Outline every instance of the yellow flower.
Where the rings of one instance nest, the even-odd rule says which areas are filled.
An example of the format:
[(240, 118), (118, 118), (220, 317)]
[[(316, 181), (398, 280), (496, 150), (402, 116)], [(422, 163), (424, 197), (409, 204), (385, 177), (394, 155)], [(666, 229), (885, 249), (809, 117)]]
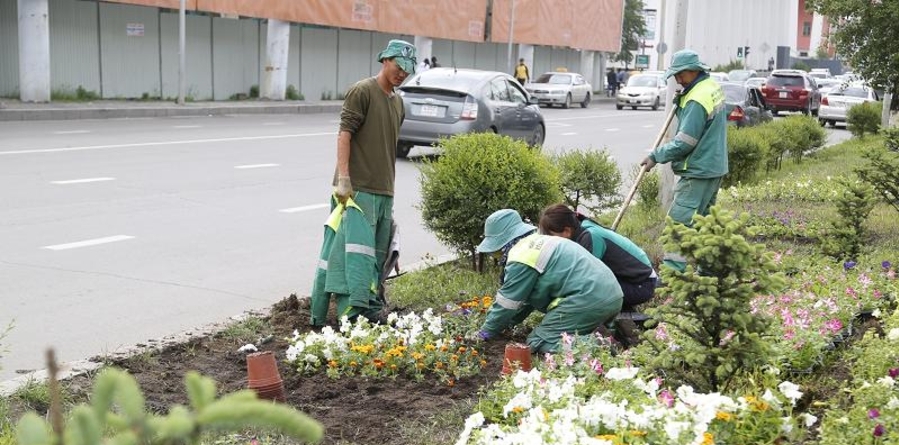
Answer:
[(352, 361), (348, 364), (352, 367), (356, 367), (358, 365), (356, 361)]
[(605, 434), (603, 435), (599, 435), (595, 436), (596, 439), (605, 440), (614, 442), (618, 440), (618, 436), (614, 434)]
[(734, 415), (730, 413), (721, 411), (716, 412), (716, 418), (720, 420), (726, 421), (730, 421), (733, 419)]
[(413, 359), (417, 361), (422, 359), (423, 357), (424, 359), (424, 354), (419, 352), (413, 352), (411, 355)]
[(647, 434), (647, 432), (640, 430), (632, 430), (628, 433), (632, 436), (639, 437), (646, 436)]
[(328, 362), (328, 366), (331, 368), (337, 368), (338, 366), (338, 362), (334, 360), (331, 360)]
[(518, 406), (514, 407), (513, 407), (512, 411), (517, 414), (519, 414), (523, 412), (524, 410), (522, 407)]
[(703, 433), (703, 438), (702, 445), (714, 445), (714, 439), (712, 434), (708, 432), (704, 432), (706, 433)]
[(426, 351), (432, 351), (436, 350), (436, 346), (432, 344), (428, 344), (424, 346), (424, 347)]

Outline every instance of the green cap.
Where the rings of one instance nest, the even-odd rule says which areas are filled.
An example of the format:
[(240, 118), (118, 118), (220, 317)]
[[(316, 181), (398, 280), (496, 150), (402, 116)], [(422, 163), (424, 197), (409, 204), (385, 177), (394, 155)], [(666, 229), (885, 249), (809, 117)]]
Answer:
[(387, 47), (379, 53), (377, 61), (381, 62), (385, 59), (394, 58), (400, 68), (408, 74), (414, 74), (417, 63), (415, 46), (406, 41), (397, 39), (389, 40)]
[(495, 252), (501, 249), (507, 244), (513, 240), (536, 230), (535, 226), (523, 222), (521, 217), (517, 211), (512, 209), (503, 209), (495, 212), (488, 217), (485, 223), (485, 235), (483, 241), (477, 246), (477, 252), (482, 253), (490, 253)]
[(707, 65), (700, 62), (698, 55), (695, 51), (689, 49), (684, 49), (673, 54), (671, 65), (665, 73), (665, 78), (667, 79), (683, 71), (709, 71), (710, 67)]

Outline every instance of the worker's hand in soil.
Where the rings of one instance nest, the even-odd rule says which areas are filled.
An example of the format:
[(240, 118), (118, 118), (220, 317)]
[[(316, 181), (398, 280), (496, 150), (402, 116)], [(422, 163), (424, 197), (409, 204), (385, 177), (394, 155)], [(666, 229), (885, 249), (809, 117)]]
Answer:
[(646, 156), (642, 162), (641, 160), (641, 164), (644, 168), (644, 170), (649, 171), (656, 165), (656, 163), (651, 157), (647, 156), (647, 158)]
[(350, 178), (349, 176), (339, 176), (337, 180), (337, 184), (335, 192), (340, 203), (345, 203), (347, 199), (353, 195), (353, 191)]

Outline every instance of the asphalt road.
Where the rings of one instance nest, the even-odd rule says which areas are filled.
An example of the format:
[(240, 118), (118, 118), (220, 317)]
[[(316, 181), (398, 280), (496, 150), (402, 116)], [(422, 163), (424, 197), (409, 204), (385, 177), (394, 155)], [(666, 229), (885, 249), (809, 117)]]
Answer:
[[(247, 310), (265, 307), (292, 293), (308, 295), (318, 254), (335, 159), (337, 114), (316, 114), (0, 123), (0, 276), (0, 329), (11, 322), (15, 325), (0, 347), (0, 382), (17, 376), (19, 372), (43, 368), (43, 349), (53, 345), (61, 361), (80, 360), (233, 316)], [(546, 150), (559, 152), (579, 148), (607, 148), (624, 170), (642, 159), (664, 121), (664, 111), (616, 110), (611, 103), (599, 103), (588, 109), (544, 109), (547, 125)], [(451, 254), (419, 222), (418, 164), (414, 157), (429, 150), (415, 148), (410, 159), (398, 161), (395, 212), (402, 234), (402, 264), (419, 263), (425, 256), (442, 257)]]

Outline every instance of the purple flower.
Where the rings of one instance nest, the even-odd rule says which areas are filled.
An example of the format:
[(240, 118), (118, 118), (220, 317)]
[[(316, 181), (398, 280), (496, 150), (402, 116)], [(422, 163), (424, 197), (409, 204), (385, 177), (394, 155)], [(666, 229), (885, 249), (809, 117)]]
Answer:
[(877, 424), (874, 429), (872, 434), (876, 437), (880, 437), (884, 435), (885, 431), (885, 427), (881, 424)]
[(869, 418), (870, 419), (874, 419), (879, 417), (880, 415), (879, 411), (875, 408), (872, 408), (868, 410), (867, 414)]
[(882, 264), (881, 263), (883, 269), (890, 269), (891, 265), (890, 261), (883, 261)]
[(854, 261), (848, 261), (843, 264), (844, 270), (849, 270), (855, 267), (858, 264)]
[(899, 377), (899, 368), (891, 368), (888, 373), (891, 378), (895, 378)]

